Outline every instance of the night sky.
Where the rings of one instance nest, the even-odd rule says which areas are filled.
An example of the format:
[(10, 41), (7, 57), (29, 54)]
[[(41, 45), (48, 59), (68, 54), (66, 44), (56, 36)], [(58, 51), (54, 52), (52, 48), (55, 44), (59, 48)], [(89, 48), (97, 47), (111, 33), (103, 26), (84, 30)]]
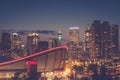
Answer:
[(116, 24), (120, 25), (120, 0), (0, 0), (0, 29), (15, 29), (19, 30), (23, 29), (34, 30), (65, 30), (72, 26), (76, 26), (80, 27), (80, 30), (82, 30), (87, 26), (91, 24), (94, 20), (101, 20), (101, 22), (106, 21), (110, 21), (111, 24)]

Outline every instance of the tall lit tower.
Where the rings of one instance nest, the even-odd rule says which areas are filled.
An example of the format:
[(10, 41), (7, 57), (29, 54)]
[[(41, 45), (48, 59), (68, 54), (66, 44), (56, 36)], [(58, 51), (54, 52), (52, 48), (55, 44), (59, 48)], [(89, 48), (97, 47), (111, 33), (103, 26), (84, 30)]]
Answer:
[(110, 40), (109, 38), (110, 41), (110, 45), (109, 48), (110, 52), (109, 50), (111, 56), (112, 55), (120, 55), (119, 52), (119, 26), (115, 24), (113, 24), (112, 26), (111, 24), (110, 30), (110, 34), (109, 32), (110, 38), (109, 36)]
[(91, 29), (93, 37), (94, 49), (93, 53), (94, 55), (93, 54), (94, 57), (102, 55), (101, 54), (101, 46), (102, 44), (101, 43), (102, 39), (101, 41), (102, 37), (101, 39), (101, 33), (102, 25), (100, 21), (101, 20), (96, 20), (92, 23), (91, 28)]
[(78, 46), (79, 44), (79, 27), (70, 27), (69, 30), (69, 41), (74, 43), (75, 46)]
[(85, 50), (86, 54), (90, 55), (87, 57), (93, 57), (94, 56), (93, 53), (93, 47), (92, 49), (93, 45), (93, 41), (92, 36), (93, 38), (92, 33), (90, 27), (87, 27), (85, 31)]
[(35, 53), (38, 47), (39, 37), (40, 36), (36, 33), (30, 33), (29, 35), (28, 33), (27, 40), (27, 47), (26, 45), (27, 48), (27, 52), (28, 54)]
[(107, 57), (109, 53), (110, 39), (110, 34), (109, 36), (110, 32), (110, 27), (111, 27), (108, 21), (104, 21), (102, 24), (101, 34), (102, 32), (101, 38), (101, 42), (102, 40), (101, 45), (101, 56), (103, 57)]
[(69, 30), (69, 40), (68, 44), (69, 52), (68, 56), (72, 57), (72, 59), (77, 59), (78, 57), (78, 53), (79, 39), (79, 27), (70, 27)]
[(60, 30), (58, 33), (58, 45), (60, 46), (61, 45), (62, 37), (62, 32)]
[(12, 49), (20, 49), (21, 47), (21, 38), (19, 34), (17, 33), (12, 33)]
[(85, 48), (87, 53), (89, 53), (90, 44), (91, 40), (90, 41), (91, 37), (91, 32), (89, 28), (90, 27), (88, 27), (85, 32)]

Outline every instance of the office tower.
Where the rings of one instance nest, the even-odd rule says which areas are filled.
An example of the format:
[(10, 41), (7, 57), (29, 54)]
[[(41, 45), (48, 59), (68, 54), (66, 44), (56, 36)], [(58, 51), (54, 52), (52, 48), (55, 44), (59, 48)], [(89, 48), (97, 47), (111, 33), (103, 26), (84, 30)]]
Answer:
[(21, 38), (19, 34), (17, 33), (12, 33), (12, 49), (20, 49), (21, 47)]
[(7, 50), (11, 49), (11, 41), (10, 34), (8, 33), (2, 33), (1, 38), (1, 50)]
[(118, 32), (119, 34), (118, 29), (118, 25), (109, 25), (111, 24), (107, 21), (104, 21), (102, 24), (99, 20), (95, 20), (92, 24), (91, 26), (92, 38), (90, 39), (93, 39), (91, 43), (93, 43), (93, 52), (90, 54), (94, 53), (94, 57), (98, 57), (101, 58), (99, 57), (103, 58), (107, 58), (116, 54), (118, 54), (118, 47), (119, 43), (118, 40), (119, 42), (118, 37)]
[(102, 46), (101, 55), (104, 57), (110, 58), (108, 57), (113, 56), (118, 54), (119, 46), (119, 38), (118, 33), (119, 35), (118, 26), (119, 25), (110, 25), (109, 22), (105, 21), (104, 21), (102, 25), (102, 43), (101, 41)]
[(69, 52), (68, 56), (71, 56), (73, 58), (71, 59), (75, 59), (74, 60), (78, 58), (79, 51), (78, 47), (79, 49), (79, 27), (70, 27), (69, 30), (69, 40), (68, 44)]
[(92, 35), (92, 31), (91, 33), (90, 27), (87, 27), (85, 31), (85, 52), (88, 58), (89, 57), (93, 57), (93, 47), (92, 49), (93, 45), (92, 39), (93, 41)]
[(31, 54), (35, 53), (36, 52), (38, 48), (39, 36), (37, 33), (32, 33), (28, 34), (27, 38), (27, 42), (26, 46), (28, 55)]
[(110, 55), (120, 55), (119, 52), (119, 26), (115, 24), (113, 24), (112, 26), (111, 24), (110, 30), (110, 34), (109, 32), (110, 38), (109, 36), (110, 44), (109, 48), (110, 50)]
[(38, 44), (38, 51), (40, 51), (47, 50), (49, 45), (49, 42), (47, 41), (39, 41)]
[(79, 44), (79, 27), (70, 27), (69, 30), (69, 42), (71, 42), (77, 47)]
[(91, 28), (92, 35), (93, 43), (92, 41), (93, 45), (93, 48), (94, 46), (93, 50), (92, 54), (91, 52), (93, 58), (94, 57), (95, 57), (100, 55), (101, 53), (100, 54), (101, 50), (101, 30), (102, 26), (100, 21), (98, 20), (96, 20), (92, 23)]
[(103, 57), (107, 57), (109, 53), (110, 39), (109, 41), (110, 35), (109, 36), (110, 32), (110, 27), (111, 27), (109, 23), (110, 22), (104, 21), (102, 25), (101, 36), (102, 36), (101, 41), (101, 56)]
[(88, 54), (89, 52), (91, 40), (91, 32), (89, 28), (89, 26), (85, 31), (85, 49)]

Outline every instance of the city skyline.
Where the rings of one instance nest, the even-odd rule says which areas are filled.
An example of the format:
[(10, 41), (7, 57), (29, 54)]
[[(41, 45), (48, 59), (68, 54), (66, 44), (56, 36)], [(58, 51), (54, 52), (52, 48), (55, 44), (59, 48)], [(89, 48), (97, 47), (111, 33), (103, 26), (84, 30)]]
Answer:
[(119, 0), (0, 0), (0, 72), (0, 80), (6, 79), (15, 80), (21, 79), (24, 80), (30, 80), (47, 79), (54, 80), (52, 79), (71, 80), (78, 80), (78, 79), (82, 80), (82, 78), (88, 80), (107, 80), (105, 79), (112, 80), (120, 80), (120, 75), (119, 77), (120, 71), (120, 32), (119, 34), (120, 28), (119, 29), (120, 23), (120, 9)]
[(30, 0), (22, 0), (18, 1), (14, 0), (1, 0), (0, 3), (0, 25), (0, 29), (11, 29), (22, 30), (26, 29), (31, 30), (57, 30), (55, 31), (61, 30), (65, 32), (69, 27), (76, 26), (80, 27), (80, 32), (83, 33), (84, 28), (88, 26), (95, 20), (108, 21), (109, 21), (114, 24), (120, 24), (119, 21), (120, 21), (119, 14), (120, 14), (119, 7), (119, 3), (120, 1), (118, 0), (115, 1), (111, 0), (109, 2), (104, 0), (98, 1), (95, 0), (91, 1), (83, 0), (85, 1), (73, 0), (64, 0), (66, 1), (60, 0), (50, 0), (52, 1), (44, 0), (34, 0), (36, 1)]

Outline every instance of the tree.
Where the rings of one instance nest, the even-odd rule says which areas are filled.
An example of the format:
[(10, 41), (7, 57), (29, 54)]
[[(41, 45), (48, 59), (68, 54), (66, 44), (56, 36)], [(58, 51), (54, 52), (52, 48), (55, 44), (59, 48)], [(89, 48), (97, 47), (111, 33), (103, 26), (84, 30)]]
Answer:
[(72, 67), (75, 71), (75, 72), (79, 74), (80, 72), (80, 74), (83, 73), (83, 68), (84, 67), (75, 65)]
[(98, 65), (96, 64), (91, 64), (88, 66), (88, 70), (90, 70), (94, 73), (92, 74), (97, 74), (98, 69)]
[(91, 64), (88, 66), (88, 70), (91, 70), (93, 72), (92, 79), (95, 80), (101, 80), (99, 79), (98, 70), (98, 65), (96, 64)]
[(12, 80), (19, 80), (19, 78), (20, 72), (16, 72), (14, 75), (14, 77), (12, 77)]

